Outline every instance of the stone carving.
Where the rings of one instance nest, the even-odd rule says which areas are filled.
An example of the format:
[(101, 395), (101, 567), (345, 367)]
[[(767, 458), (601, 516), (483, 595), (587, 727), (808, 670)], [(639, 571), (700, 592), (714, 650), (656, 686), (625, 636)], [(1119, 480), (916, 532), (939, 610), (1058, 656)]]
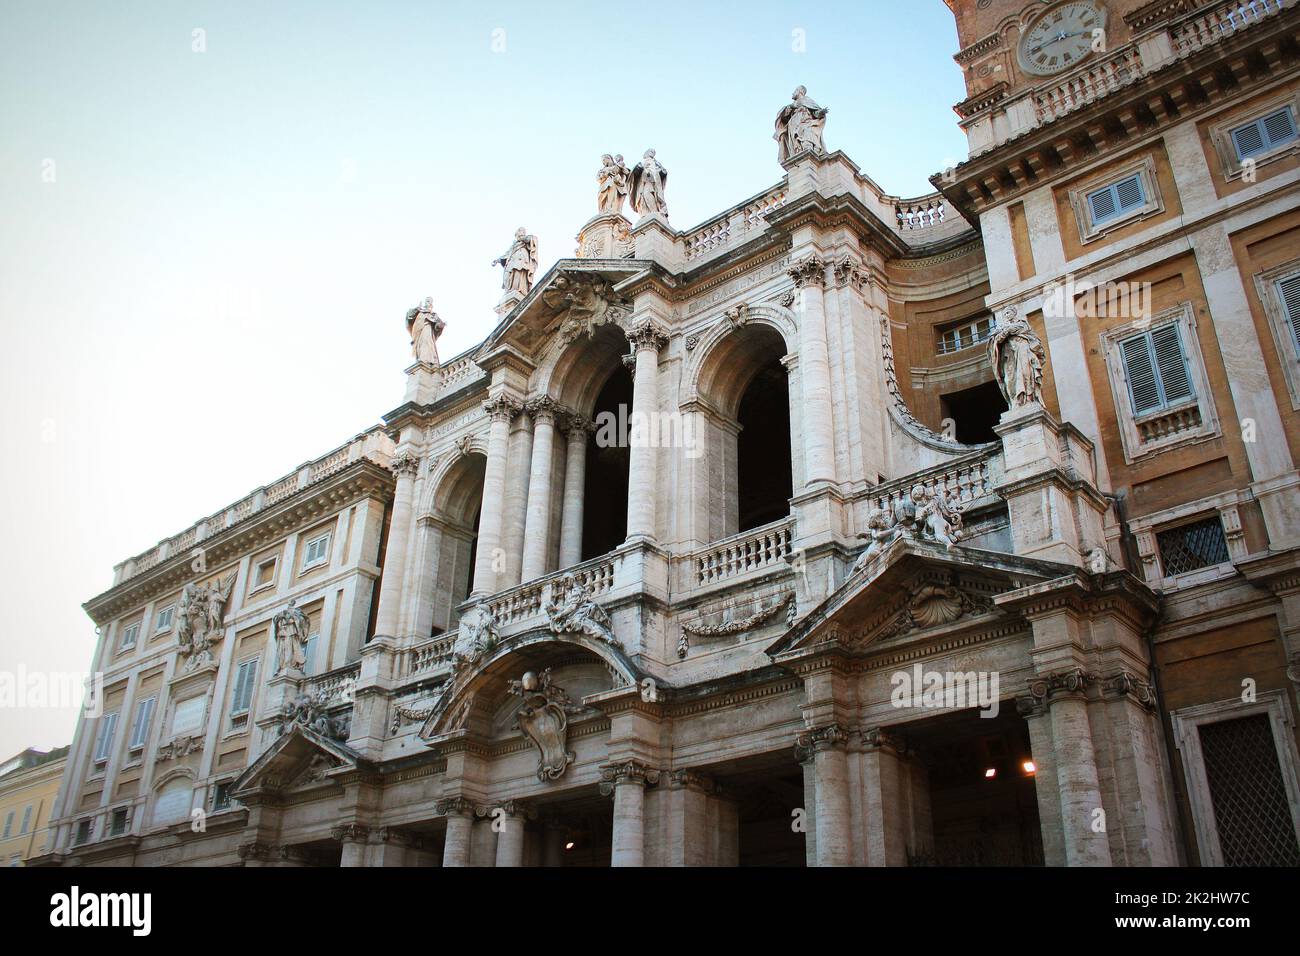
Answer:
[(633, 168), (631, 176), (631, 200), (633, 210), (642, 216), (657, 215), (667, 218), (668, 212), (664, 195), (668, 176), (667, 170), (656, 160), (655, 150), (649, 148), (645, 153), (641, 162)]
[(538, 267), (537, 238), (528, 234), (522, 226), (516, 230), (512, 244), (504, 254), (493, 260), (492, 264), (503, 266), (503, 299), (515, 293), (521, 299), (529, 293)]
[(307, 615), (297, 607), (294, 599), (290, 599), (286, 608), (273, 617), (273, 626), (277, 657), (274, 675), (286, 674), (288, 676), (303, 677), (306, 664), (305, 649), (309, 639), (309, 623)]
[(411, 342), (412, 352), (418, 363), (435, 368), (441, 367), (437, 347), (437, 340), (445, 329), (445, 323), (433, 312), (432, 297), (425, 297), (421, 304), (407, 311), (406, 316), (406, 326)]
[(590, 338), (598, 327), (612, 322), (617, 323), (624, 321), (631, 311), (629, 304), (614, 293), (608, 280), (595, 273), (574, 273), (560, 274), (540, 296), (544, 303), (563, 315), (559, 331), (562, 340), (567, 344), (585, 332)]
[(464, 457), (470, 455), (473, 451), (474, 436), (470, 435), (464, 435), (453, 443), (457, 452), (460, 457)]
[(823, 133), (828, 109), (820, 107), (807, 94), (806, 88), (800, 84), (793, 92), (790, 104), (783, 107), (777, 116), (773, 138), (778, 142), (778, 161), (784, 165), (791, 157), (805, 151), (820, 154), (824, 152)]
[(889, 626), (880, 633), (881, 638), (897, 637), (917, 629), (934, 627), (952, 623), (964, 616), (991, 612), (995, 609), (992, 601), (984, 596), (970, 593), (953, 584), (946, 585), (928, 584), (917, 589)]
[(1016, 318), (1017, 312), (1013, 306), (1003, 312), (1002, 319), (989, 341), (988, 353), (999, 386), (1011, 410), (1041, 403), (1043, 370), (1045, 363), (1045, 353), (1041, 342), (1025, 320)]
[(913, 416), (898, 383), (892, 346), (892, 331), (888, 313), (881, 311), (880, 316), (881, 348), (886, 385), (892, 401), (892, 409), (899, 423), (907, 430), (933, 441), (960, 447), (955, 438), (929, 429)]
[(396, 735), (402, 726), (413, 723), (423, 723), (433, 712), (434, 707), (416, 708), (409, 707), (395, 702), (393, 708), (393, 715), (390, 725), (390, 734)]
[(516, 715), (515, 726), (531, 739), (540, 752), (536, 776), (543, 782), (560, 778), (576, 757), (567, 750), (567, 733), (568, 715), (574, 704), (565, 691), (551, 681), (551, 669), (547, 668), (539, 675), (531, 671), (524, 673), (520, 679), (510, 681), (509, 693), (522, 699), (522, 703)]
[(1104, 547), (1095, 547), (1088, 552), (1087, 559), (1087, 568), (1090, 574), (1103, 574), (1109, 571), (1111, 567), (1109, 555)]
[(471, 654), (465, 663), (471, 663), (494, 650), (500, 639), (498, 622), (485, 600), (480, 600), (474, 607), (468, 620), (462, 616), (460, 628), (470, 648)]
[(939, 543), (949, 550), (955, 549), (962, 536), (961, 503), (945, 488), (932, 490), (919, 483), (910, 488), (908, 497), (897, 504), (893, 511), (877, 508), (872, 511), (868, 520), (868, 531), (858, 536), (872, 540), (855, 563), (851, 573), (856, 573), (866, 567), (874, 557), (898, 537), (904, 536)]
[(619, 785), (632, 785), (644, 787), (657, 785), (661, 777), (661, 771), (647, 766), (637, 761), (627, 761), (621, 764), (612, 765), (601, 768), (601, 780), (598, 791), (604, 796), (611, 796)]
[(775, 616), (780, 609), (787, 606), (794, 598), (794, 593), (789, 593), (769, 606), (745, 618), (714, 625), (706, 625), (686, 622), (682, 626), (683, 631), (696, 636), (723, 636), (743, 632), (763, 624)]
[(300, 692), (291, 702), (286, 704), (282, 712), (279, 733), (284, 734), (296, 726), (303, 726), (323, 737), (336, 740), (346, 740), (347, 730), (343, 719), (329, 715), (325, 710), (326, 702), (322, 697)]
[(871, 511), (867, 523), (867, 531), (857, 535), (861, 539), (870, 539), (867, 547), (859, 556), (850, 573), (855, 573), (862, 569), (893, 541), (898, 537), (902, 529), (896, 522), (892, 513), (884, 509), (876, 508)]
[(606, 153), (602, 158), (602, 165), (597, 175), (598, 183), (598, 213), (603, 214), (619, 215), (630, 190), (631, 172), (625, 164), (621, 153), (612, 157)]
[(548, 602), (545, 608), (551, 632), (555, 634), (577, 633), (586, 635), (616, 646), (620, 646), (612, 631), (610, 619), (606, 613), (594, 600), (589, 589), (571, 573), (565, 575), (557, 584), (559, 601)]
[(187, 584), (182, 591), (178, 609), (177, 636), (181, 656), (188, 657), (183, 670), (188, 672), (206, 664), (216, 664), (210, 649), (212, 644), (221, 639), (223, 629), (224, 609), (233, 588), (235, 577), (233, 573), (223, 581), (211, 585)]
[(203, 748), (204, 742), (203, 735), (197, 735), (180, 736), (159, 747), (156, 753), (156, 761), (160, 762), (184, 757), (192, 753), (200, 752)]

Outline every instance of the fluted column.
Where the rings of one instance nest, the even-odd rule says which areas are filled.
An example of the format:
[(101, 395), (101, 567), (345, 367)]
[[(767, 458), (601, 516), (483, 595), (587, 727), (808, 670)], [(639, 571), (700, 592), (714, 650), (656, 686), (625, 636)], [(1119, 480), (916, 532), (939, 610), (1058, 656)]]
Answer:
[(375, 628), (375, 635), (395, 636), (399, 625), (405, 567), (412, 520), (415, 477), (418, 471), (420, 458), (403, 452), (392, 459), (390, 466), (397, 479), (385, 553)]
[(817, 254), (809, 254), (791, 265), (789, 272), (800, 292), (799, 358), (803, 391), (804, 472), (806, 485), (835, 481), (832, 398), (832, 390), (823, 293), (826, 265)]
[(628, 761), (624, 763), (602, 768), (601, 794), (614, 796), (611, 861), (612, 867), (636, 867), (644, 865), (644, 816), (645, 788), (658, 782), (660, 772), (635, 761)]
[(502, 546), (503, 503), (510, 422), (519, 409), (519, 405), (503, 396), (499, 396), (484, 403), (484, 409), (491, 421), (479, 524), (479, 532), (473, 590), (474, 595), (491, 594), (497, 590), (497, 575), (494, 562)]
[(626, 334), (635, 351), (635, 368), (629, 474), (628, 539), (655, 537), (657, 448), (658, 376), (658, 351), (667, 341), (666, 335), (654, 324), (648, 321), (640, 324)]
[(567, 436), (566, 463), (564, 478), (559, 568), (569, 567), (581, 561), (582, 538), (584, 514), (585, 472), (588, 435), (593, 425), (586, 419), (577, 415), (569, 415), (565, 424)]
[(523, 551), (521, 580), (525, 582), (536, 579), (546, 573), (547, 553), (550, 539), (552, 492), (552, 463), (554, 447), (555, 421), (558, 405), (546, 395), (527, 403), (534, 426)]
[(510, 801), (493, 810), (493, 821), (498, 821), (495, 866), (500, 867), (519, 867), (523, 865), (525, 826), (527, 813), (524, 807), (515, 801)]
[(442, 863), (442, 867), (468, 867), (470, 862), (471, 837), (474, 818), (474, 809), (471, 802), (463, 798), (451, 798), (438, 801), (435, 807), (436, 812), (447, 817), (447, 824)]
[(812, 821), (816, 829), (815, 852), (817, 866), (846, 866), (851, 864), (850, 827), (850, 805), (848, 783), (847, 732), (837, 724), (812, 730), (800, 736), (795, 752), (801, 761), (812, 765), (814, 803)]

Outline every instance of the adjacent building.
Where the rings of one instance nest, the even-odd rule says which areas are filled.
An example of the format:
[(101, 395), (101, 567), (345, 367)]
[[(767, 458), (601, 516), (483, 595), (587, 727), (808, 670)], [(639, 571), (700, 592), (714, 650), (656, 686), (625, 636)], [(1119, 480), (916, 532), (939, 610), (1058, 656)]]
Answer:
[(22, 866), (31, 858), (45, 854), (52, 846), (49, 825), (65, 767), (68, 746), (45, 751), (30, 748), (0, 764), (0, 866)]
[[(689, 230), (676, 229), (658, 157), (603, 160), (595, 215), (578, 229), (576, 254), (539, 269), (536, 242), (521, 229), (504, 256), (500, 324), (478, 347), (442, 362), (433, 299), (407, 313), (414, 357), (402, 402), (373, 430), (117, 567), (113, 586), (85, 606), (102, 632), (93, 667), (105, 675), (102, 714), (79, 723), (44, 862), (155, 865), (1294, 865), (1300, 862), (1296, 695), (1300, 672), (1300, 21), (1295, 1), (953, 0), (969, 97), (956, 106), (971, 158), (935, 176), (930, 196), (892, 197), (835, 146), (826, 111), (801, 87), (777, 116), (779, 180)], [(870, 109), (837, 101), (834, 122)]]

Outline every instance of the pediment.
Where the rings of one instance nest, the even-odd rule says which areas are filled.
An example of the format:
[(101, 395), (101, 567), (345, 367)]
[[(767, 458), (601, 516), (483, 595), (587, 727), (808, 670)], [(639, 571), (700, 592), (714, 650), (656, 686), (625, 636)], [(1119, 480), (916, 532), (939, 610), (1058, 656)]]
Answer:
[(279, 737), (241, 775), (232, 786), (232, 794), (262, 790), (285, 792), (319, 785), (339, 771), (363, 769), (367, 763), (361, 755), (344, 744), (324, 737), (305, 727), (296, 726)]
[(994, 622), (1007, 615), (993, 600), (1000, 594), (1073, 573), (1071, 567), (1003, 553), (963, 547), (948, 549), (927, 542), (899, 538), (861, 571), (855, 571), (824, 601), (766, 650), (773, 660), (824, 645), (837, 645), (851, 652), (861, 652), (884, 641), (925, 636), (967, 626)]

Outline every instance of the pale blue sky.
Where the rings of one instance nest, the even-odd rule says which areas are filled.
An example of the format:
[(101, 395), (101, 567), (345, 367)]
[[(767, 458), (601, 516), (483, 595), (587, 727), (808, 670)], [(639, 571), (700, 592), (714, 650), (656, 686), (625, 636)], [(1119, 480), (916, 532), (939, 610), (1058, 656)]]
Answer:
[[(501, 271), (489, 266), (521, 224), (539, 237), (542, 268), (573, 253), (575, 231), (595, 212), (594, 175), (603, 152), (621, 152), (631, 164), (650, 146), (670, 172), (667, 197), (672, 225), (685, 229), (780, 180), (772, 120), (798, 83), (830, 111), (825, 144), (846, 151), (883, 189), (906, 197), (931, 192), (927, 176), (966, 156), (951, 105), (964, 97), (953, 18), (940, 0), (785, 3), (579, 3), (71, 2), (6, 0), (0, 11), (0, 393), (5, 505), (0, 520), (0, 669), (86, 670), (96, 637), (79, 604), (108, 587), (113, 564), (345, 441), (401, 402), (408, 353), (403, 312), (427, 294), (448, 326), (440, 346), (446, 358), (479, 341), (494, 326)], [(73, 711), (0, 711), (0, 760), (28, 744), (57, 745), (71, 739)], [(206, 53), (192, 52), (194, 29), (206, 30)], [(804, 30), (806, 53), (791, 50), (794, 30)], [(505, 51), (492, 50), (497, 29), (504, 31)]]

